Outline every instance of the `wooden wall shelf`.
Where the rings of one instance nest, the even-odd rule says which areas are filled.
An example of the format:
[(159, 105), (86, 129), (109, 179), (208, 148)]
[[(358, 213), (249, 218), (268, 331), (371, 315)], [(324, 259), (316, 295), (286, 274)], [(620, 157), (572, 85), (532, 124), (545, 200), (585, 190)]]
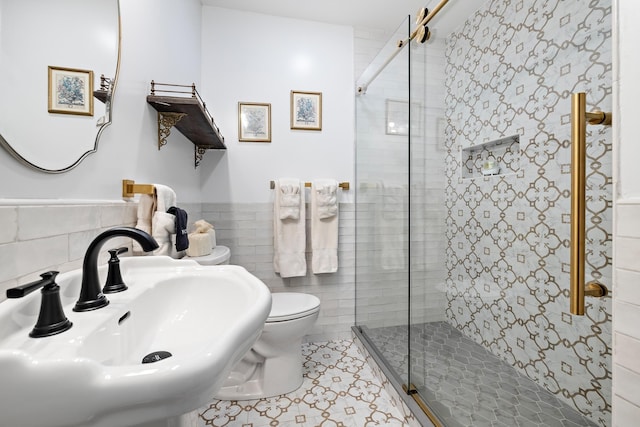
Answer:
[(94, 90), (93, 94), (95, 98), (106, 104), (111, 91), (113, 90), (112, 83), (112, 79), (105, 77), (103, 73), (100, 77), (100, 89)]
[[(201, 99), (195, 88), (195, 85), (174, 85), (157, 83), (151, 81), (151, 94), (147, 96), (147, 101), (158, 113), (158, 149), (165, 145), (172, 126), (177, 129), (194, 144), (195, 167), (197, 167), (206, 149), (226, 149), (223, 136), (206, 108), (206, 104)], [(182, 96), (175, 96), (159, 95), (158, 92), (163, 92), (183, 94)], [(161, 90), (156, 86), (165, 86), (173, 89)], [(180, 90), (174, 88), (190, 88), (190, 91)]]
[(108, 93), (106, 90), (94, 90), (93, 94), (95, 98), (102, 102), (106, 104)]

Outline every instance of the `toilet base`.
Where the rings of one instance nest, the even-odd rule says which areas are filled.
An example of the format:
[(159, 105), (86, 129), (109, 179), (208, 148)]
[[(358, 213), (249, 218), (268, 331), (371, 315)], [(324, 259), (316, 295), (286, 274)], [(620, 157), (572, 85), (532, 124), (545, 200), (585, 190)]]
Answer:
[[(215, 397), (224, 400), (251, 400), (280, 395), (293, 392), (303, 384), (303, 370), (302, 339), (315, 323), (319, 315), (319, 299), (313, 295), (290, 293), (273, 293), (272, 297), (273, 301), (271, 312), (260, 336), (253, 346), (235, 366)], [(291, 307), (297, 307), (297, 311), (291, 312)]]
[(262, 358), (253, 349), (233, 368), (231, 373), (215, 397), (221, 400), (252, 400), (285, 394), (296, 390), (303, 384), (303, 363), (301, 351), (302, 339), (289, 344), (289, 348), (277, 357)]

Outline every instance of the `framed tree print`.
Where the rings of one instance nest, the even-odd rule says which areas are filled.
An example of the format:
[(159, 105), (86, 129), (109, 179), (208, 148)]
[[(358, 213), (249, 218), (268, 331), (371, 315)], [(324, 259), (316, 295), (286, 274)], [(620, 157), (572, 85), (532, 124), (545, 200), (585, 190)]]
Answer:
[(48, 66), (48, 112), (52, 113), (86, 115), (93, 116), (93, 71), (60, 67)]
[(310, 130), (322, 130), (322, 92), (317, 92), (291, 91), (291, 129)]
[(271, 104), (265, 103), (250, 103), (238, 102), (238, 128), (239, 141), (250, 142), (271, 142)]

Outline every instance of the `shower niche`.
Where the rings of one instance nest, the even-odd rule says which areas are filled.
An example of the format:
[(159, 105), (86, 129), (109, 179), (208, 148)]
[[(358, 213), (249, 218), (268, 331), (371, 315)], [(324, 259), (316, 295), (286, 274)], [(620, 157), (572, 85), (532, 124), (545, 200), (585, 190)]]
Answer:
[(461, 150), (461, 162), (462, 166), (461, 171), (463, 179), (472, 178), (479, 178), (487, 176), (503, 175), (514, 174), (518, 172), (520, 165), (520, 148), (519, 135), (508, 136), (468, 147)]

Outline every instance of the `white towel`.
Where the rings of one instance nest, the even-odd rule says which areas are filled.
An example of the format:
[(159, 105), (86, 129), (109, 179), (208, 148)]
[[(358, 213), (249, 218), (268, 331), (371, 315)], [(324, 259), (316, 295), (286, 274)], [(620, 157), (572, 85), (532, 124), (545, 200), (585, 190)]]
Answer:
[(156, 201), (156, 206), (155, 210), (158, 212), (165, 212), (171, 207), (176, 205), (176, 195), (175, 191), (171, 188), (167, 186), (160, 184), (154, 184), (154, 190)]
[(275, 182), (274, 205), (274, 258), (273, 262), (275, 272), (280, 274), (282, 278), (291, 277), (298, 277), (306, 275), (306, 265), (305, 250), (306, 246), (305, 223), (305, 198), (304, 188), (298, 179), (296, 184), (300, 189), (299, 193), (298, 218), (280, 218), (282, 193), (280, 188), (281, 184), (289, 185), (292, 179), (280, 179)]
[(317, 180), (315, 192), (316, 200), (316, 207), (319, 219), (326, 219), (335, 216), (338, 212), (337, 193), (338, 183), (334, 180)]
[(159, 248), (153, 251), (153, 255), (164, 255), (179, 259), (179, 253), (175, 250), (174, 237), (176, 232), (175, 227), (175, 215), (164, 212), (156, 211), (154, 214), (152, 224), (152, 235), (158, 244)]
[(291, 179), (280, 179), (280, 184), (279, 188), (280, 194), (280, 200), (279, 219), (299, 219), (300, 215), (300, 199), (301, 195), (304, 191), (304, 187), (301, 188), (301, 184), (299, 180)]
[(329, 273), (337, 272), (338, 267), (338, 258), (337, 254), (338, 246), (338, 230), (339, 216), (337, 200), (337, 193), (338, 183), (334, 180), (316, 180), (312, 182), (311, 193), (311, 235), (312, 257), (312, 270), (314, 274)]
[(178, 259), (179, 255), (175, 249), (174, 242), (174, 237), (176, 232), (175, 225), (175, 215), (165, 212), (171, 207), (176, 205), (176, 194), (174, 190), (167, 186), (159, 184), (154, 184), (154, 190), (156, 202), (156, 209), (153, 215), (152, 224), (152, 235), (159, 245), (158, 249), (154, 250), (153, 254), (170, 256)]
[[(176, 205), (176, 195), (175, 191), (166, 185), (158, 184), (153, 184), (154, 192), (152, 195), (142, 194), (139, 200), (137, 216), (138, 216), (136, 227), (148, 233), (157, 241), (159, 248), (153, 251), (153, 255), (167, 255), (175, 258), (179, 258), (184, 255), (184, 251), (178, 252), (175, 248), (175, 215), (165, 212), (171, 207)], [(144, 252), (139, 244), (134, 239), (132, 244), (133, 254), (143, 254)]]
[[(146, 232), (151, 235), (152, 233), (152, 222), (153, 214), (155, 211), (155, 197), (152, 195), (142, 194), (139, 199), (137, 213), (137, 222), (135, 228), (139, 229)], [(143, 254), (144, 251), (138, 242), (132, 239), (132, 252), (135, 254)]]

